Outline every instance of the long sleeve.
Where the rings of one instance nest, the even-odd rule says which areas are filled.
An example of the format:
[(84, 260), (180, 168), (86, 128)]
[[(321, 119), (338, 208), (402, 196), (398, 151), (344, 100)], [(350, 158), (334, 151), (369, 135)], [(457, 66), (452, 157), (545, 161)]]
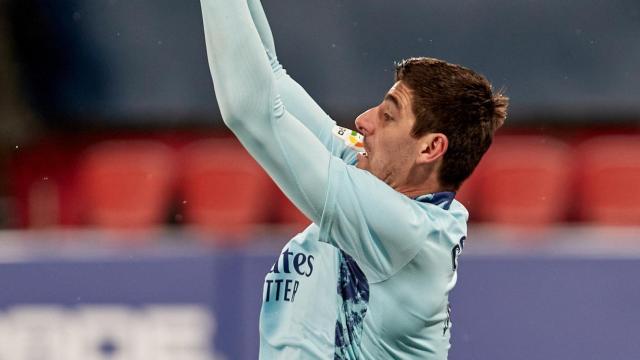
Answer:
[(276, 51), (275, 44), (270, 26), (260, 0), (247, 0), (247, 1), (252, 19), (257, 30), (265, 50), (269, 56), (270, 60), (276, 58)]
[(331, 146), (336, 128), (336, 123), (293, 78), (291, 78), (277, 58), (275, 43), (269, 23), (260, 0), (247, 0), (252, 18), (257, 30), (268, 58), (276, 80), (276, 88), (280, 97), (288, 112), (298, 119), (305, 127), (311, 131), (332, 154), (341, 158), (347, 162), (353, 162), (355, 158), (355, 153), (351, 147), (342, 143), (333, 144), (333, 149)]
[(303, 213), (313, 221), (320, 223), (328, 180), (330, 153), (315, 136), (285, 109), (276, 89), (276, 81), (258, 33), (252, 20), (246, 0), (201, 0), (208, 57), (218, 103), (224, 121), (245, 147)]

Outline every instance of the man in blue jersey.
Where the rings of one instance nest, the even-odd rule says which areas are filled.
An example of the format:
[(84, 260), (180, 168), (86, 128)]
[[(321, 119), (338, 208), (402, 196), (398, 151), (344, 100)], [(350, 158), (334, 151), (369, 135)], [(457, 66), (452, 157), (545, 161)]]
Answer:
[(400, 62), (396, 70), (396, 80), (379, 105), (364, 112), (355, 121), (357, 132), (337, 126), (284, 70), (277, 60), (273, 39), (259, 0), (201, 0), (208, 57), (218, 102), (225, 123), (289, 198), (313, 223), (288, 242), (265, 278), (260, 325), (260, 358), (265, 359), (446, 359), (449, 346), (450, 330), (448, 295), (456, 282), (457, 259), (466, 236), (467, 210), (454, 199), (455, 191), (473, 170), (490, 145), (494, 132), (505, 121), (507, 100), (502, 94), (494, 94), (487, 80), (468, 69), (431, 58), (414, 58)]

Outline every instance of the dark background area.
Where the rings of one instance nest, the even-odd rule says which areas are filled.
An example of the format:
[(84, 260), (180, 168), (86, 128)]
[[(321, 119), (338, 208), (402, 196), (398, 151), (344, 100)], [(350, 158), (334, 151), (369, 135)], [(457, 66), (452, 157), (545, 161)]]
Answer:
[[(510, 126), (545, 122), (577, 124), (634, 123), (640, 113), (640, 73), (640, 3), (634, 0), (538, 1), (511, 2), (506, 0), (441, 2), (437, 1), (407, 0), (398, 3), (385, 1), (280, 1), (265, 1), (281, 61), (289, 71), (328, 112), (341, 122), (348, 123), (361, 111), (374, 104), (391, 85), (394, 61), (411, 56), (433, 56), (470, 67), (486, 75), (497, 88), (504, 88), (512, 100)], [(30, 104), (48, 126), (72, 128), (99, 126), (115, 127), (158, 126), (208, 126), (220, 124), (206, 59), (199, 2), (195, 0), (55, 0), (11, 0), (8, 7), (17, 67)]]

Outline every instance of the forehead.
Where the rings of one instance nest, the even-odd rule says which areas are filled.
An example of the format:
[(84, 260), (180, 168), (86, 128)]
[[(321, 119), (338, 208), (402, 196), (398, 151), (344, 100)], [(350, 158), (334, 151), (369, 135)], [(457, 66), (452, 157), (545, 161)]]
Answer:
[(413, 118), (412, 101), (412, 92), (410, 88), (402, 82), (398, 81), (391, 87), (385, 96), (386, 101), (397, 106), (400, 112)]
[(408, 91), (407, 87), (406, 86), (403, 82), (399, 81), (398, 81), (393, 84), (394, 85), (390, 88), (389, 92), (399, 92)]
[(398, 81), (390, 88), (385, 97), (385, 99), (393, 102), (394, 98), (398, 101), (401, 108), (406, 108), (410, 109), (411, 99), (411, 91), (405, 84), (400, 81)]

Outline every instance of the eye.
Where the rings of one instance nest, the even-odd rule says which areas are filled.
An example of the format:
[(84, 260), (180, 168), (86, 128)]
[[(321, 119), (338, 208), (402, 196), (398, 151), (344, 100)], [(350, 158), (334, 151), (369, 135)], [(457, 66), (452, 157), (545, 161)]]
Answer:
[(383, 115), (384, 120), (387, 121), (391, 121), (393, 120), (393, 116), (392, 118), (388, 113), (385, 112)]

